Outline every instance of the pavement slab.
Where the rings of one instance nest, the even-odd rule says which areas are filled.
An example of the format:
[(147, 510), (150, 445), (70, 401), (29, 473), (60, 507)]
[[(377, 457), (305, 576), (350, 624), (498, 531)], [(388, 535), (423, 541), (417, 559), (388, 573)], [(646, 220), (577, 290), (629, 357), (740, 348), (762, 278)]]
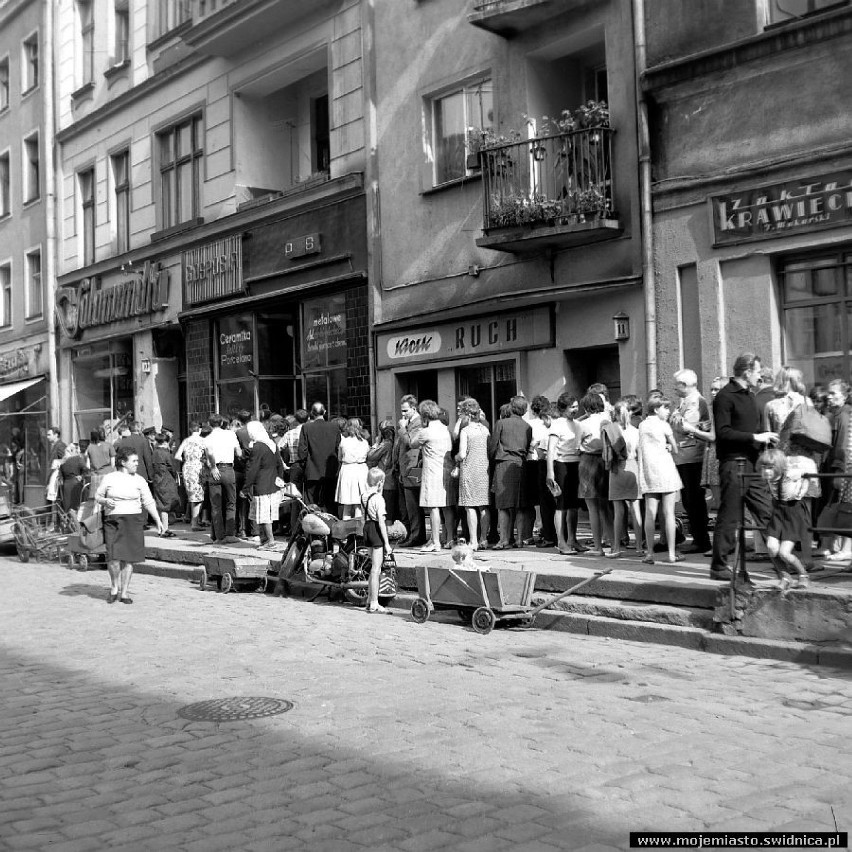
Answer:
[[(0, 849), (350, 850), (626, 849), (629, 830), (833, 828), (832, 807), (842, 831), (852, 823), (849, 715), (852, 710), (852, 672), (800, 662), (710, 655), (683, 648), (584, 635), (556, 637), (544, 631), (500, 631), (482, 637), (454, 621), (414, 624), (406, 613), (376, 620), (351, 607), (250, 594), (216, 595), (166, 577), (134, 576), (134, 607), (107, 606), (105, 574), (0, 559), (0, 684)], [(224, 723), (185, 721), (177, 711), (195, 701), (244, 696), (286, 698), (295, 704), (290, 713)]]

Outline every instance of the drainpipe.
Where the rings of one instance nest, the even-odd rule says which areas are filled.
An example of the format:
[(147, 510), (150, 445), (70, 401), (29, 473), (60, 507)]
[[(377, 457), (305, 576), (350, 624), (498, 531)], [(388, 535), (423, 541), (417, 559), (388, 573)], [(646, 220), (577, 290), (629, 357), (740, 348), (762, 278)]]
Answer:
[(651, 166), (648, 107), (641, 85), (641, 78), (646, 68), (646, 48), (644, 10), (645, 6), (644, 0), (633, 0), (634, 51), (637, 115), (641, 218), (642, 258), (642, 272), (645, 312), (646, 366), (647, 390), (657, 387), (657, 347), (656, 282), (654, 261), (653, 220), (651, 188)]
[[(44, 49), (40, 51), (43, 65), (43, 104), (45, 151), (44, 164), (45, 204), (45, 255), (42, 285), (45, 302), (45, 319), (47, 326), (48, 363), (50, 371), (49, 382), (49, 401), (50, 423), (56, 423), (60, 411), (59, 398), (59, 365), (57, 359), (57, 333), (55, 317), (56, 243), (56, 179), (55, 104), (53, 55), (54, 45), (54, 11), (57, 4), (48, 0), (43, 0), (43, 17)], [(64, 431), (70, 424), (62, 422), (61, 427)]]

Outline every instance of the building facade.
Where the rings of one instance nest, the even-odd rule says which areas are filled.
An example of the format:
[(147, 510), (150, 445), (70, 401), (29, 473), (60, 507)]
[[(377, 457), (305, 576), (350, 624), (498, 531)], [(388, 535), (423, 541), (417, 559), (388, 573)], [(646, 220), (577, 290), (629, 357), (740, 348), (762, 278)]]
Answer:
[(475, 396), (493, 422), (500, 406), (516, 393), (557, 395), (566, 390), (580, 396), (595, 380), (605, 382), (614, 394), (645, 391), (645, 350), (632, 8), (626, 0), (586, 5), (570, 1), (460, 3), (448, 0), (411, 4), (380, 0), (375, 3), (378, 178), (381, 194), (381, 278), (377, 286), (374, 343), (378, 417), (390, 416), (404, 393), (435, 399), (451, 412), (459, 395)]
[(11, 485), (13, 500), (41, 506), (47, 470), (46, 432), (51, 412), (51, 384), (54, 374), (50, 328), (51, 310), (50, 275), (52, 271), (53, 244), (48, 227), (52, 181), (52, 81), (49, 62), (50, 4), (28, 0), (7, 0), (0, 4), (0, 459), (3, 480)]
[(764, 2), (720, 2), (691, 6), (666, 1), (647, 5), (648, 66), (642, 85), (652, 105), (654, 244), (658, 283), (657, 304), (661, 376), (668, 377), (680, 366), (695, 368), (705, 389), (715, 375), (727, 376), (738, 353), (753, 350), (777, 370), (783, 363), (802, 369), (807, 385), (850, 376), (852, 251), (852, 147), (849, 140), (850, 91), (846, 83), (852, 73), (852, 8), (848, 3)]
[(268, 0), (123, 3), (118, 0), (60, 3), (59, 36), (60, 263), (57, 298), (61, 339), (61, 393), (69, 427), (80, 436), (102, 423), (112, 426), (126, 417), (184, 432), (188, 420), (265, 408), (286, 412), (321, 399), (336, 414), (369, 416), (368, 271), (361, 4), (356, 0), (326, 0), (309, 5)]

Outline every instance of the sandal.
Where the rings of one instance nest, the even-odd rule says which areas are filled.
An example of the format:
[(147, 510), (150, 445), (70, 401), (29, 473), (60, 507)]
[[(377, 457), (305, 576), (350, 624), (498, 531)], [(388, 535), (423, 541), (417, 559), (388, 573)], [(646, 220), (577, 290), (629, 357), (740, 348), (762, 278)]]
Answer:
[(498, 542), (490, 549), (495, 550), (502, 550), (511, 549), (512, 545), (505, 543)]
[(422, 553), (441, 553), (442, 549), (440, 545), (429, 544), (421, 548), (420, 551)]
[(129, 597), (121, 597), (120, 600), (123, 604), (131, 604), (133, 603), (133, 599)]
[(684, 556), (680, 554), (676, 554), (675, 558), (668, 558), (667, 561), (669, 564), (673, 564), (684, 561)]
[(568, 548), (564, 549), (558, 549), (559, 554), (564, 555), (576, 555), (580, 552), (576, 549), (572, 548)]
[(619, 551), (611, 551), (610, 553), (606, 554), (605, 553), (606, 558), (612, 559), (616, 559), (621, 557), (623, 552)]
[(366, 612), (369, 614), (392, 614), (390, 609), (383, 606), (377, 604), (376, 606), (366, 608)]

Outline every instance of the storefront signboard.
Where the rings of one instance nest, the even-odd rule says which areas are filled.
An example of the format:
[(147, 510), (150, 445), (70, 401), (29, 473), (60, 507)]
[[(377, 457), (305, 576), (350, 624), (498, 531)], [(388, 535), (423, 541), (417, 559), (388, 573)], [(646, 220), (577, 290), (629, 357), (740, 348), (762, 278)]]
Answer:
[(8, 352), (0, 353), (0, 381), (4, 381), (28, 377), (31, 372), (31, 366), (35, 361), (41, 349), (40, 345), (36, 348), (21, 348)]
[(223, 317), (217, 323), (218, 380), (242, 379), (249, 378), (255, 371), (253, 329), (253, 318), (251, 314)]
[(85, 329), (163, 311), (169, 307), (169, 273), (160, 262), (146, 261), (141, 271), (104, 290), (102, 278), (98, 275), (83, 279), (78, 284), (59, 287), (56, 294), (55, 309), (59, 327), (66, 336), (73, 339), (78, 338)]
[(303, 321), (304, 335), (303, 358), (303, 370), (319, 369), (331, 366), (345, 366), (347, 361), (346, 322), (345, 294), (336, 294), (319, 299), (306, 300), (303, 304)]
[(714, 242), (716, 246), (783, 236), (790, 233), (797, 233), (852, 224), (852, 170), (750, 189), (741, 192), (710, 197), (714, 230)]
[(377, 338), (376, 364), (381, 368), (501, 353), (509, 351), (549, 347), (555, 345), (553, 315), (549, 306), (510, 313), (476, 317), (399, 332), (378, 333)]
[(284, 247), (284, 254), (287, 259), (291, 260), (308, 255), (320, 254), (322, 252), (321, 237), (320, 233), (312, 233), (286, 241)]
[(244, 292), (244, 286), (242, 264), (242, 235), (233, 235), (183, 252), (184, 305), (193, 305)]

